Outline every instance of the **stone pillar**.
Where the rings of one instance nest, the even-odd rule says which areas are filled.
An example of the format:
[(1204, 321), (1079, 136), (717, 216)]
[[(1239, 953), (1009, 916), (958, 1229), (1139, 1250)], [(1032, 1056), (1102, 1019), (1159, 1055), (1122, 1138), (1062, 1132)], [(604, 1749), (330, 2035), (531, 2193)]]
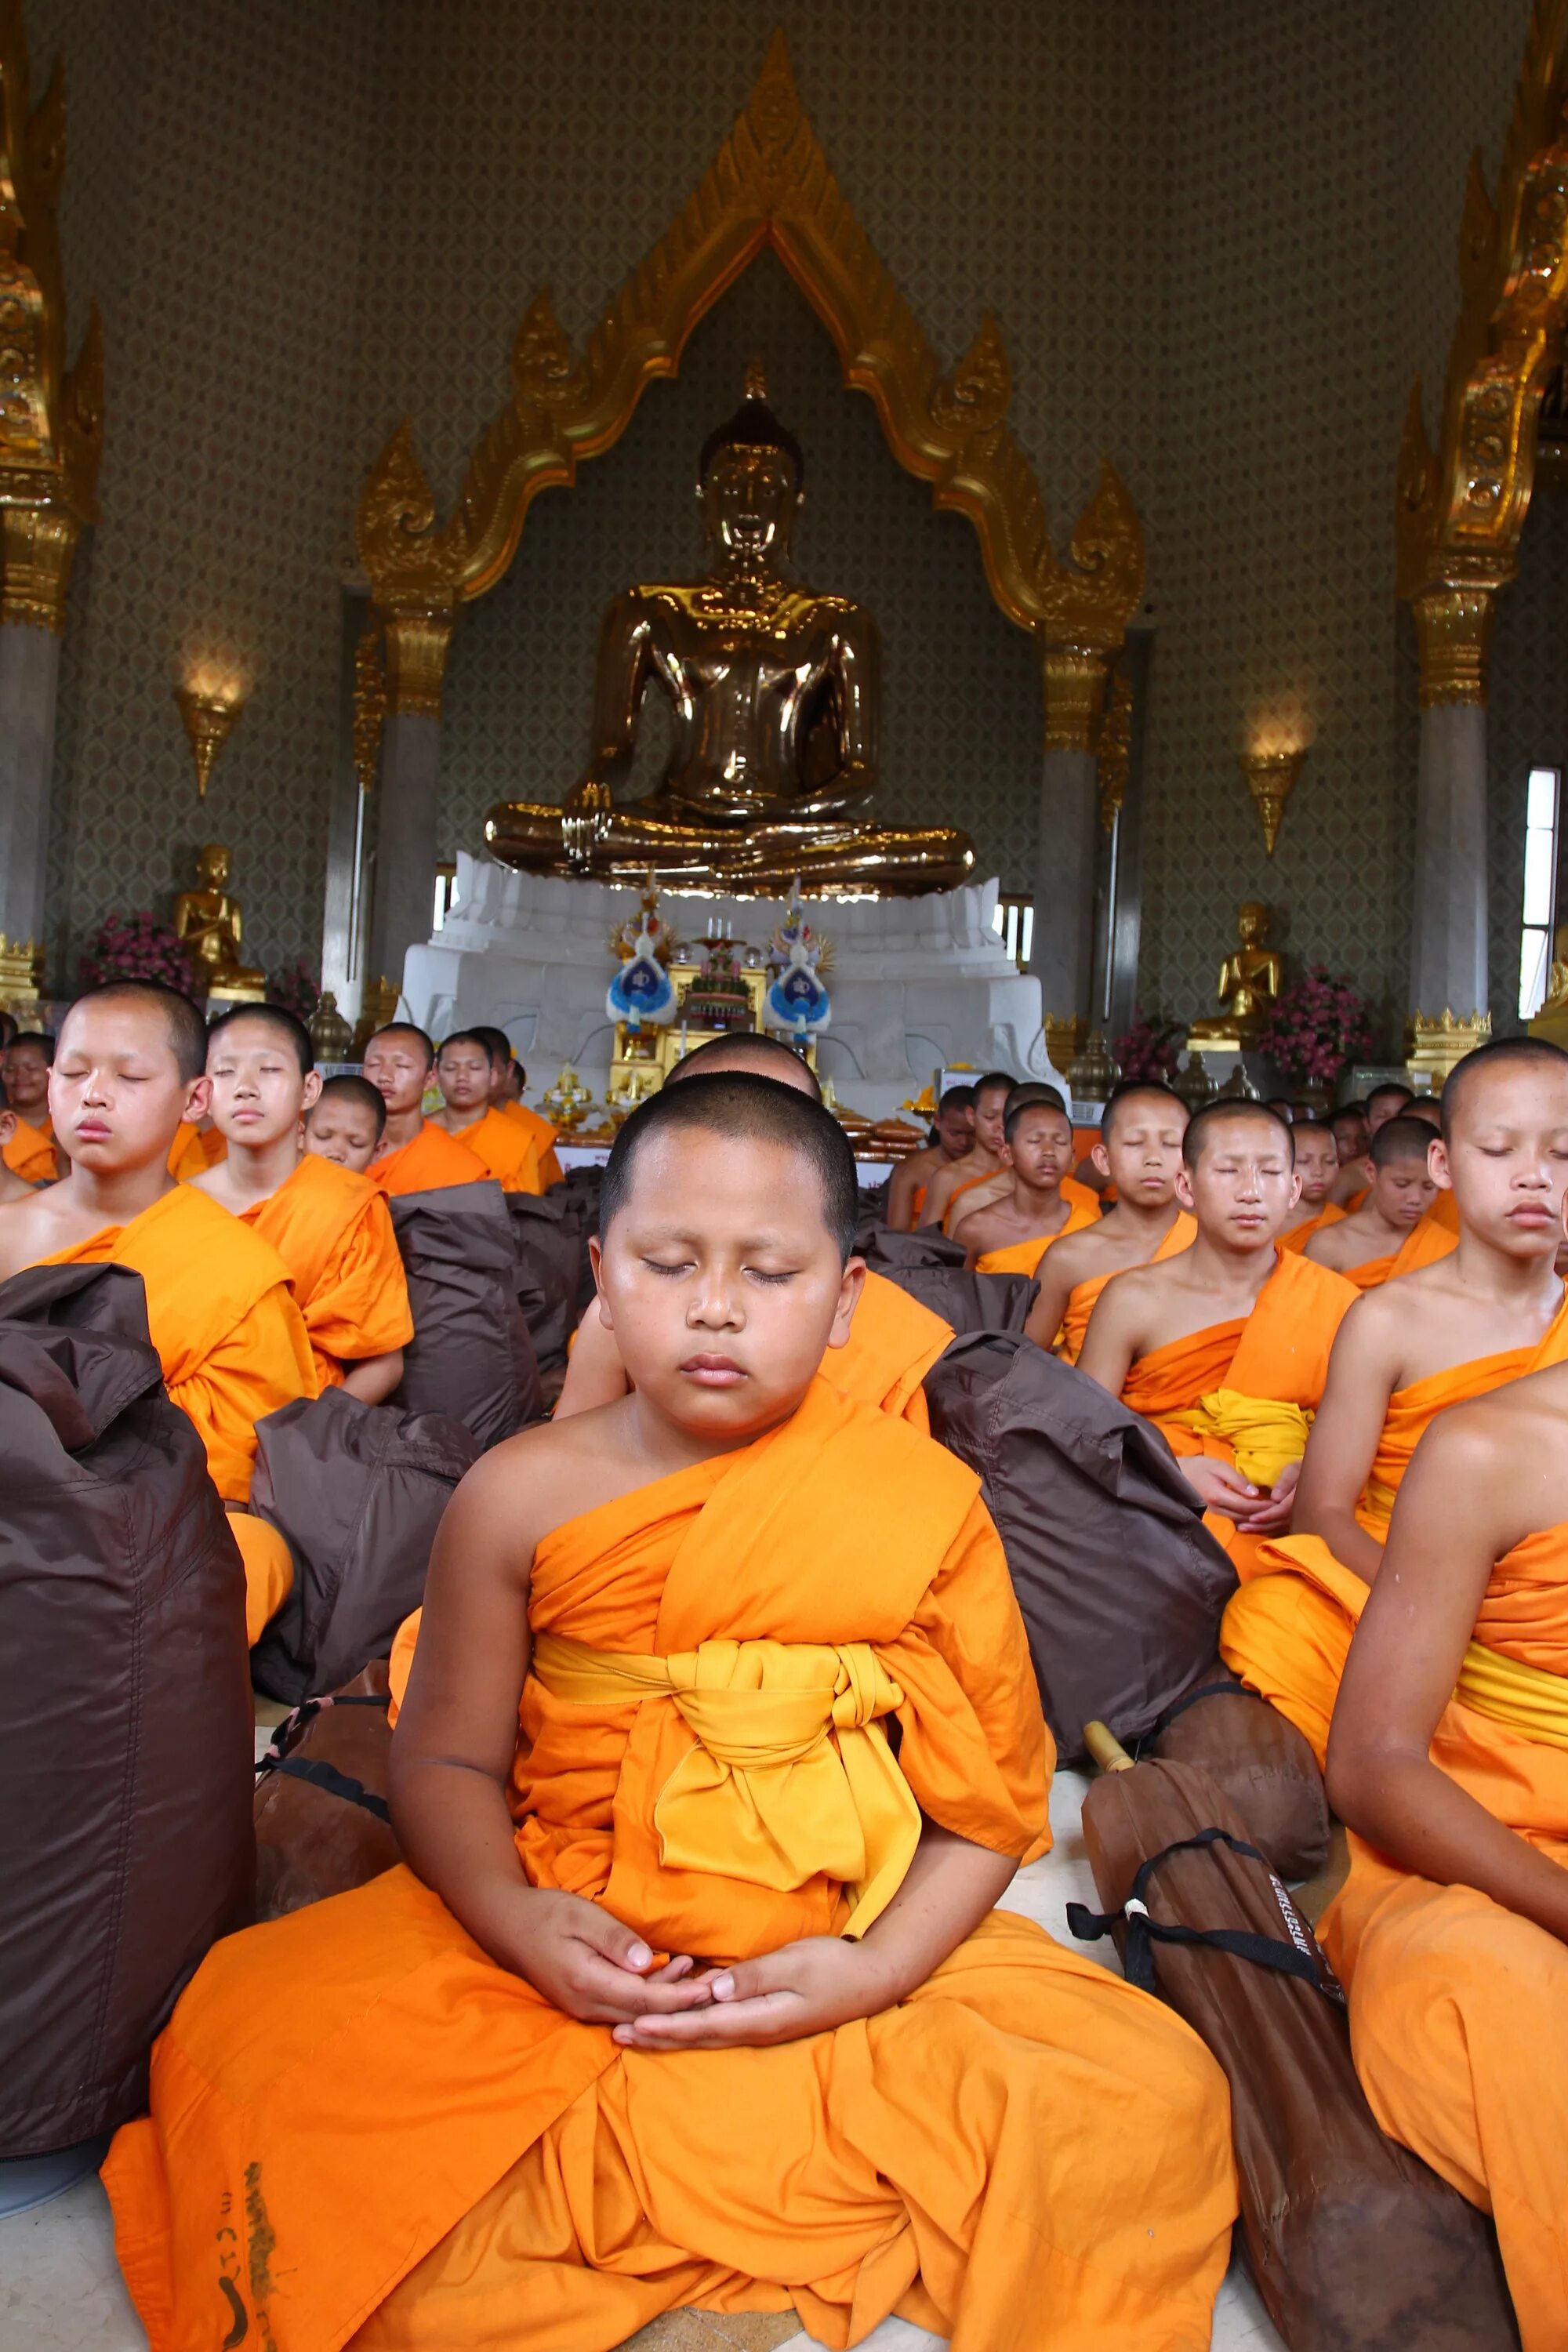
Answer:
[(1047, 1022), (1088, 1021), (1091, 1010), (1094, 880), (1097, 833), (1095, 739), (1109, 671), (1105, 653), (1085, 645), (1069, 642), (1047, 646), (1043, 656), (1046, 719), (1040, 795), (1030, 971), (1040, 981), (1043, 1014)]
[(78, 519), (61, 507), (0, 506), (0, 932), (14, 945), (43, 942), (49, 812), (60, 645), (70, 567), (79, 530)]
[(441, 697), (445, 664), (455, 621), (454, 606), (390, 613), (385, 617), (388, 710), (384, 730), (377, 795), (374, 877), (365, 982), (368, 988), (382, 977), (400, 986), (406, 950), (430, 938), (436, 860)]
[(1485, 1012), (1489, 1005), (1488, 811), (1486, 663), (1494, 603), (1491, 589), (1448, 585), (1413, 599), (1420, 656), (1420, 719), (1411, 976), (1411, 1012), (1436, 1018), (1449, 1010), (1462, 1022)]

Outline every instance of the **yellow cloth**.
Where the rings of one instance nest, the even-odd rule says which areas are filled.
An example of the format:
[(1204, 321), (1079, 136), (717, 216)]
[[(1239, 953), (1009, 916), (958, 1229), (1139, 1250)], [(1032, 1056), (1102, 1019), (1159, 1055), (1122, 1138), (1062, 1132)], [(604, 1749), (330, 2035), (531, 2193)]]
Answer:
[(668, 1693), (699, 1741), (659, 1791), (653, 1812), (663, 1866), (723, 1874), (780, 1891), (795, 1891), (823, 1871), (851, 1888), (853, 1907), (843, 1934), (862, 1935), (899, 1889), (919, 1842), (921, 1815), (877, 1721), (902, 1706), (903, 1694), (868, 1643), (821, 1645), (713, 1640), (670, 1657), (604, 1652), (547, 1632), (534, 1644), (531, 1669), (553, 1698), (599, 1706)]
[(1472, 1641), (1467, 1646), (1454, 1697), (1478, 1712), (1515, 1729), (1532, 1740), (1568, 1750), (1568, 1677)]
[(1162, 1419), (1174, 1422), (1202, 1436), (1220, 1438), (1229, 1444), (1237, 1469), (1253, 1485), (1271, 1488), (1286, 1466), (1302, 1459), (1314, 1414), (1291, 1402), (1248, 1395), (1223, 1386), (1202, 1396), (1197, 1406), (1167, 1413)]

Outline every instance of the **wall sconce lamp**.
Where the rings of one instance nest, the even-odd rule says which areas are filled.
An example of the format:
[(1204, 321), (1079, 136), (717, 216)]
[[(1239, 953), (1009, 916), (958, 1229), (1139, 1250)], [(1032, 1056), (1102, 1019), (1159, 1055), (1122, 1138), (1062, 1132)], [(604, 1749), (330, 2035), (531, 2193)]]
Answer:
[(1308, 746), (1301, 744), (1294, 747), (1251, 750), (1242, 754), (1240, 763), (1261, 821), (1268, 855), (1272, 858), (1284, 810), (1304, 761)]
[(208, 782), (218, 754), (240, 716), (244, 699), (242, 688), (231, 683), (216, 684), (199, 677), (174, 690), (192, 751), (199, 798), (205, 799)]

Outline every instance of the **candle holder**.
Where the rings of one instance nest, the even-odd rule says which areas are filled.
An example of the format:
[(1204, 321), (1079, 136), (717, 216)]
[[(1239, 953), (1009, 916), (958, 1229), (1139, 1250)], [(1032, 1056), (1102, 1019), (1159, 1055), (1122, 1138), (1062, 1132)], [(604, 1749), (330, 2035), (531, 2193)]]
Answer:
[(183, 685), (174, 691), (192, 751), (199, 798), (205, 800), (211, 773), (218, 754), (237, 722), (243, 706), (241, 697), (231, 688), (207, 688), (195, 685)]
[(1240, 762), (1263, 826), (1267, 854), (1272, 858), (1284, 810), (1306, 757), (1306, 746), (1245, 752)]

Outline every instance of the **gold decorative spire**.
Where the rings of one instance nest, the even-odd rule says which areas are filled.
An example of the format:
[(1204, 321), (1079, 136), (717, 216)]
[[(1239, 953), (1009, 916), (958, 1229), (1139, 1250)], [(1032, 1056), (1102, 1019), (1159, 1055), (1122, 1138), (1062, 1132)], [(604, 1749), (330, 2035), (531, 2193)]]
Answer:
[(768, 395), (764, 364), (759, 357), (753, 357), (747, 365), (744, 383), (744, 398), (766, 402)]

